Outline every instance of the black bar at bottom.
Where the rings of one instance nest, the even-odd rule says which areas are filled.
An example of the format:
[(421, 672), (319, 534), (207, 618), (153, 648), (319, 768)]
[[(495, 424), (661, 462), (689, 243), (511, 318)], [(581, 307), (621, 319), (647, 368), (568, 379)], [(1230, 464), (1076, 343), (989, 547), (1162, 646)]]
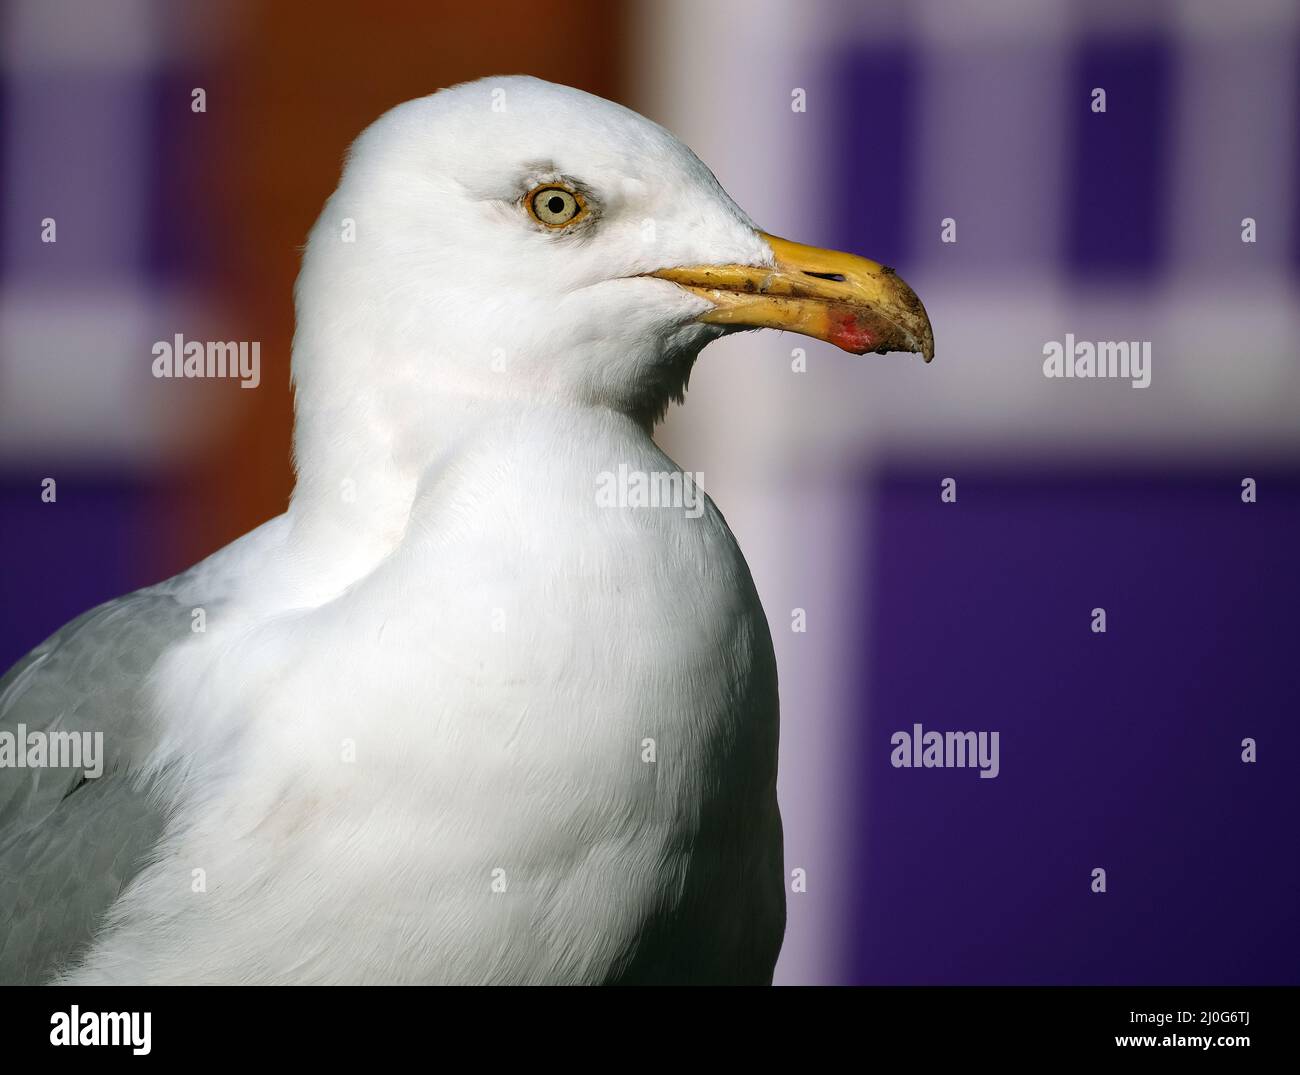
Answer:
[[(782, 1054), (811, 1060), (828, 1050), (864, 1061), (962, 1059), (1120, 1057), (1182, 1061), (1198, 1056), (1237, 1066), (1296, 1057), (1300, 987), (891, 987), (759, 990), (605, 990), (376, 988), (13, 988), (0, 991), (0, 1056), (8, 1063), (20, 1058), (57, 1059), (61, 1053), (93, 1062), (111, 1053), (135, 1063), (189, 1059), (372, 1060), (411, 1052), (450, 1062), (452, 1047), (480, 1049), (487, 1064), (507, 1055), (552, 1064), (574, 1049), (573, 1059), (608, 1064), (631, 1054), (651, 1063), (657, 1050), (668, 1067), (714, 1055), (738, 1060), (755, 1047), (772, 1063)], [(590, 1052), (607, 1045), (613, 1053)]]

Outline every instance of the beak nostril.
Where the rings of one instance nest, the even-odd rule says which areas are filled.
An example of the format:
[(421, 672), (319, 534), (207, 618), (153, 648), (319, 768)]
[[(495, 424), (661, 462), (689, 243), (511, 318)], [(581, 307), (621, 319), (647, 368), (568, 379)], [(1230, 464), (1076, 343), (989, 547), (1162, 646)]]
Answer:
[(845, 282), (846, 278), (843, 274), (835, 273), (824, 273), (804, 271), (804, 275), (824, 280), (836, 282)]

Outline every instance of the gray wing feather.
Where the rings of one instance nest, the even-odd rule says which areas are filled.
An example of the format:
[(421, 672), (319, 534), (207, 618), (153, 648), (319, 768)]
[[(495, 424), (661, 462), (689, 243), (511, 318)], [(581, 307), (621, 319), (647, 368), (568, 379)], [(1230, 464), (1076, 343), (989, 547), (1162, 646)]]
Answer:
[(98, 779), (85, 780), (81, 769), (0, 767), (0, 984), (44, 983), (88, 944), (111, 903), (148, 860), (166, 821), (161, 808), (140, 786), (133, 769), (152, 737), (144, 717), (146, 677), (165, 648), (189, 635), (189, 608), (156, 589), (141, 591), (99, 606), (68, 624), (21, 660), (0, 680), (0, 731), (83, 732), (103, 732), (103, 773)]

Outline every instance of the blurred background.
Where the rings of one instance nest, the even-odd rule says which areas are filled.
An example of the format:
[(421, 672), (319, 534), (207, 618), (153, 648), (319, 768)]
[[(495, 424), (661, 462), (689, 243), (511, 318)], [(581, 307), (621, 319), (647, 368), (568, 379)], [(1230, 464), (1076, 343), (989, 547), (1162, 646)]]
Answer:
[[(846, 355), (802, 337), (750, 333), (711, 346), (658, 439), (684, 468), (699, 472), (745, 549), (772, 625), (782, 680), (782, 797), (789, 869), (802, 869), (777, 980), (790, 983), (1272, 983), (1300, 981), (1297, 610), (1300, 606), (1300, 14), (1288, 0), (1134, 2), (755, 0), (554, 1), (540, 20), (535, 3), (153, 3), (146, 0), (8, 0), (0, 27), (0, 668), (90, 605), (171, 575), (284, 509), (290, 488), (292, 288), (300, 248), (355, 135), (387, 107), (470, 77), (522, 72), (580, 87), (632, 106), (683, 137), (762, 227), (797, 240), (856, 251), (896, 267), (924, 299), (936, 329), (937, 359)], [(151, 346), (174, 337), (261, 340), (262, 385), (153, 379)], [(1070, 333), (1080, 340), (1151, 340), (1152, 385), (1044, 378), (1043, 345)], [(891, 768), (890, 735), (913, 727), (1000, 732), (1001, 774)], [(1107, 609), (1108, 633), (1090, 631), (1092, 608)], [(1245, 737), (1258, 741), (1258, 762), (1242, 763)], [(957, 502), (940, 501), (943, 479), (956, 479)], [(58, 502), (42, 503), (41, 481), (53, 477)], [(1258, 502), (1241, 501), (1245, 477), (1257, 481)], [(1095, 868), (1107, 870), (1107, 892), (1091, 891)]]

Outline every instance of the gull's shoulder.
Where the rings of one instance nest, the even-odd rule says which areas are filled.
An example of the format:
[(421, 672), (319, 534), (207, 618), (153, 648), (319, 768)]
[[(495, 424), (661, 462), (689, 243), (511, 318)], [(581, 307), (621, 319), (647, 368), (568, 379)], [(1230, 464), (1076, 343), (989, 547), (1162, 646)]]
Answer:
[(285, 521), (273, 520), (172, 579), (103, 603), (69, 622), (20, 659), (0, 680), (0, 733), (15, 744), (35, 733), (43, 742), (57, 736), (99, 737), (101, 774), (88, 780), (82, 768), (0, 766), (0, 983), (43, 982), (87, 946), (111, 904), (147, 861), (166, 823), (164, 806), (144, 778), (144, 767), (160, 736), (150, 692), (150, 677), (163, 655), (194, 637), (196, 607), (220, 605), (249, 567), (285, 541)]

